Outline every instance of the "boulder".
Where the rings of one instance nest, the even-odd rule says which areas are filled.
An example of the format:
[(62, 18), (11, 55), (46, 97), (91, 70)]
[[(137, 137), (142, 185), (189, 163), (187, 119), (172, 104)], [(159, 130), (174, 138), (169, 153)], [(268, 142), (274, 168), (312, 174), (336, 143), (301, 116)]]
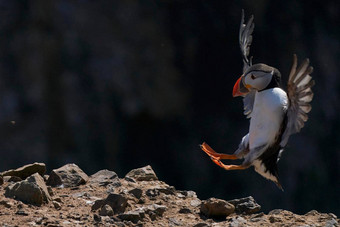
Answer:
[(234, 205), (235, 207), (235, 212), (239, 214), (252, 214), (257, 212), (260, 211), (261, 207), (260, 205), (256, 203), (252, 196), (248, 196), (250, 197), (247, 197), (239, 199), (229, 200), (228, 202)]
[(92, 207), (92, 211), (96, 210), (103, 207), (103, 206), (108, 205), (111, 207), (115, 215), (116, 214), (117, 214), (125, 212), (125, 210), (128, 204), (127, 202), (128, 200), (126, 196), (124, 195), (112, 193), (111, 193), (106, 197), (108, 198), (95, 201)]
[(226, 201), (221, 199), (211, 198), (210, 199), (202, 201), (202, 203), (200, 208), (201, 214), (202, 212), (205, 216), (215, 218), (224, 218), (230, 214), (231, 214), (234, 212), (235, 208), (233, 204), (229, 203)]
[(131, 178), (137, 181), (147, 181), (158, 180), (158, 179), (155, 173), (149, 164), (148, 166), (147, 166), (140, 168), (131, 170), (129, 173), (127, 173), (125, 177), (128, 179), (132, 179)]
[(129, 193), (133, 195), (135, 198), (140, 199), (142, 195), (143, 192), (142, 189), (138, 188), (135, 188), (129, 191)]
[(96, 173), (90, 176), (89, 182), (92, 184), (96, 184), (100, 186), (105, 186), (109, 184), (114, 183), (118, 180), (119, 182), (118, 176), (115, 172), (107, 170), (101, 170)]
[(42, 177), (45, 174), (46, 170), (46, 165), (43, 163), (32, 163), (34, 164), (29, 164), (13, 170), (9, 170), (1, 173), (0, 175), (5, 176), (13, 176), (18, 177), (22, 179), (25, 179), (35, 173), (39, 173)]
[(68, 187), (75, 187), (84, 184), (88, 181), (88, 176), (75, 164), (68, 164), (56, 169), (52, 170), (47, 181), (47, 185), (49, 185), (53, 187), (59, 186)]
[(48, 192), (47, 187), (42, 177), (37, 173), (36, 173), (29, 177), (25, 180), (10, 185), (6, 187), (5, 192), (5, 196), (10, 198), (14, 198), (21, 201), (25, 203), (31, 204), (39, 206), (52, 200)]

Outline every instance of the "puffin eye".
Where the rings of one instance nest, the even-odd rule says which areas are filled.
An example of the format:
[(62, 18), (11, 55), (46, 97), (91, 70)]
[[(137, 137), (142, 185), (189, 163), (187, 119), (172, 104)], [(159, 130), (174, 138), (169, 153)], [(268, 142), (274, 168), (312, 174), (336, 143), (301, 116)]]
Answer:
[(251, 79), (253, 79), (253, 80), (257, 78), (252, 74), (251, 75)]

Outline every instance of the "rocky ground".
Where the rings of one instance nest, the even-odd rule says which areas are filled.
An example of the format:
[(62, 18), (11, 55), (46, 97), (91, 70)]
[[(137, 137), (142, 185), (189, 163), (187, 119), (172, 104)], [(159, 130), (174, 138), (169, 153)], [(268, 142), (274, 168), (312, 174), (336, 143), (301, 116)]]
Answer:
[(119, 178), (113, 171), (102, 170), (91, 176), (86, 175), (76, 164), (68, 164), (52, 171), (49, 175), (45, 175), (46, 168), (44, 163), (36, 163), (0, 173), (0, 222), (1, 226), (128, 226), (192, 226), (196, 227), (221, 226), (332, 226), (338, 226), (339, 220), (334, 214), (320, 213), (313, 210), (301, 216), (285, 210), (273, 210), (267, 214), (261, 213), (261, 208), (252, 197), (236, 199), (229, 201), (213, 198), (206, 200), (200, 200), (194, 191), (180, 191), (159, 180), (150, 166), (132, 170), (123, 178)]

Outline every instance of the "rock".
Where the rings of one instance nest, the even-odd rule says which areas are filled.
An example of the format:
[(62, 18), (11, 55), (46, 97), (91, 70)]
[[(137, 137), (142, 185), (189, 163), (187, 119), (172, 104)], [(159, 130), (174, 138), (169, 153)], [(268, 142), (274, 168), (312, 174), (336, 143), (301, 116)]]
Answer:
[(250, 218), (249, 221), (252, 222), (257, 222), (264, 221), (264, 218), (260, 217), (255, 217), (257, 218)]
[(208, 217), (222, 218), (225, 217), (234, 212), (235, 208), (233, 204), (227, 202), (227, 201), (219, 199), (213, 198), (209, 198), (211, 199), (205, 200), (203, 201), (200, 208), (201, 213)]
[(159, 190), (154, 188), (152, 189), (148, 189), (145, 194), (149, 197), (153, 198), (159, 196), (160, 194)]
[(95, 222), (100, 222), (101, 221), (101, 217), (97, 214), (95, 214), (94, 213), (93, 218)]
[(245, 219), (244, 218), (239, 216), (240, 217), (236, 217), (232, 218), (232, 219), (229, 225), (231, 227), (238, 227), (247, 226), (246, 223), (247, 223)]
[(149, 164), (148, 166), (147, 166), (140, 168), (131, 170), (129, 173), (127, 173), (125, 177), (129, 179), (130, 178), (131, 178), (137, 181), (147, 181), (158, 180), (158, 179), (155, 173)]
[(161, 216), (162, 216), (165, 211), (166, 211), (167, 207), (163, 205), (160, 205), (154, 204), (150, 206), (148, 206), (148, 210), (153, 211), (156, 215)]
[(101, 170), (96, 173), (90, 176), (89, 183), (94, 184), (96, 184), (100, 186), (105, 186), (114, 182), (114, 180), (119, 180), (118, 177), (118, 176), (115, 172), (107, 170)]
[(183, 226), (183, 223), (179, 220), (178, 220), (175, 218), (169, 218), (168, 222), (169, 220), (169, 226)]
[(42, 176), (37, 173), (35, 173), (26, 179), (28, 182), (33, 183), (39, 186), (40, 189), (42, 190), (43, 200), (47, 202), (50, 201), (51, 201), (51, 197), (49, 193), (48, 189), (42, 177)]
[(190, 205), (194, 207), (200, 206), (202, 202), (200, 202), (202, 201), (198, 199), (194, 199), (190, 201)]
[(44, 216), (43, 216), (41, 217), (40, 217), (36, 219), (35, 218), (35, 223), (39, 225), (41, 225), (43, 221), (49, 219)]
[(54, 194), (53, 190), (51, 186), (47, 186), (47, 189), (51, 197), (52, 196), (53, 198)]
[(19, 209), (15, 214), (19, 215), (28, 216), (29, 214), (23, 209)]
[(185, 207), (186, 208), (181, 208), (179, 211), (179, 213), (188, 214), (188, 213), (192, 213), (191, 210)]
[(269, 219), (270, 223), (281, 222), (282, 222), (282, 218), (278, 216), (272, 215), (274, 216), (270, 216)]
[(119, 178), (114, 178), (116, 179), (112, 179), (110, 183), (106, 186), (108, 194), (109, 193), (114, 193), (117, 189), (118, 188), (122, 186), (122, 185)]
[[(177, 194), (175, 192), (175, 188), (173, 187), (169, 187), (165, 188), (160, 188), (157, 190), (161, 193), (168, 195), (173, 195)], [(179, 192), (178, 194), (180, 194)]]
[(338, 223), (338, 221), (336, 219), (332, 218), (326, 222), (325, 227), (334, 227), (339, 226)]
[[(140, 217), (140, 219), (143, 219), (147, 213), (148, 216), (149, 214), (150, 219), (153, 221), (157, 219), (157, 217), (162, 217), (164, 213), (167, 209), (167, 207), (163, 205), (153, 204), (151, 205), (145, 206), (137, 208), (138, 209), (133, 210), (133, 216), (135, 213), (139, 213)], [(123, 215), (122, 217), (124, 218), (125, 216)], [(124, 220), (128, 220), (126, 219), (121, 219)]]
[(109, 194), (107, 198), (106, 198), (104, 202), (109, 205), (110, 205), (114, 212), (115, 214), (124, 212), (127, 206), (127, 198), (124, 196), (119, 194), (115, 194), (111, 193), (113, 194)]
[(4, 176), (3, 178), (5, 182), (18, 182), (23, 180), (19, 177), (15, 176)]
[(337, 219), (337, 216), (336, 215), (332, 213), (328, 213), (328, 215), (332, 218)]
[(105, 205), (105, 199), (98, 199), (100, 200), (96, 200), (92, 206), (91, 209), (93, 211), (100, 209), (101, 207)]
[(180, 193), (186, 197), (191, 198), (197, 198), (196, 192), (192, 191), (179, 191)]
[(3, 178), (4, 177), (0, 176), (0, 184), (1, 186), (4, 182)]
[(25, 204), (20, 201), (17, 205), (17, 208), (20, 209), (24, 208), (27, 206)]
[(114, 213), (112, 208), (110, 207), (112, 206), (110, 206), (106, 204), (107, 205), (102, 206), (102, 207), (99, 213), (100, 216), (113, 216)]
[(310, 211), (305, 214), (307, 216), (311, 215), (312, 216), (320, 214), (317, 212), (319, 211), (313, 210)]
[(133, 183), (137, 183), (136, 180), (127, 176), (125, 176), (124, 179), (129, 182)]
[(60, 203), (63, 203), (61, 198), (59, 197), (57, 197), (52, 200)]
[(66, 187), (75, 187), (84, 184), (88, 181), (88, 176), (75, 164), (68, 164), (56, 169), (52, 170), (48, 179), (47, 184), (53, 187), (64, 185), (62, 186)]
[(275, 209), (273, 210), (268, 213), (270, 215), (279, 214), (284, 210), (282, 209)]
[(181, 193), (176, 193), (176, 195), (177, 197), (182, 199), (186, 197), (186, 196)]
[(149, 212), (149, 214), (148, 214), (151, 220), (151, 221), (155, 221), (157, 219), (157, 215), (153, 212)]
[(159, 196), (160, 193), (157, 189), (153, 188), (151, 189), (146, 190), (145, 195), (147, 195), (149, 197), (154, 197)]
[(210, 226), (206, 223), (202, 222), (203, 223), (198, 223), (192, 227), (208, 227)]
[(40, 206), (44, 203), (48, 203), (51, 199), (46, 186), (44, 182), (42, 177), (37, 173), (36, 173), (31, 176), (25, 180), (8, 186), (6, 187), (5, 196), (7, 197), (14, 198), (23, 202), (26, 203)]
[(120, 220), (130, 221), (134, 223), (136, 223), (140, 220), (142, 220), (142, 215), (141, 217), (140, 212), (136, 211), (128, 211), (130, 212), (123, 213), (118, 215), (118, 218), (122, 219)]
[(283, 210), (280, 212), (280, 215), (287, 217), (293, 217), (294, 215), (291, 211)]
[(260, 205), (256, 203), (252, 196), (245, 197), (245, 198), (230, 200), (231, 201), (227, 201), (235, 206), (235, 212), (239, 214), (252, 214), (257, 212), (260, 211), (261, 207)]
[(143, 190), (142, 192), (142, 190), (138, 188), (135, 188), (131, 190), (130, 189), (129, 193), (132, 194), (135, 198), (140, 199), (142, 195)]
[(53, 205), (55, 209), (60, 210), (61, 208), (61, 204), (58, 202), (54, 200), (53, 202), (52, 200)]
[(92, 207), (92, 211), (96, 210), (106, 205), (109, 205), (112, 209), (115, 215), (116, 214), (123, 213), (125, 210), (127, 206), (127, 199), (124, 195), (111, 193), (111, 195), (110, 193), (106, 199), (104, 199), (95, 201), (95, 202)]
[(11, 202), (7, 200), (1, 200), (0, 203), (0, 205), (2, 205), (7, 208), (11, 208), (14, 204)]
[(264, 221), (264, 214), (265, 213), (262, 212), (258, 213), (251, 215), (250, 219), (249, 220), (249, 221), (254, 222)]
[(46, 167), (44, 163), (34, 163), (32, 164), (26, 165), (14, 170), (9, 170), (1, 173), (2, 176), (14, 176), (22, 178), (20, 179), (25, 179), (31, 175), (35, 173), (39, 173), (43, 177), (46, 171)]

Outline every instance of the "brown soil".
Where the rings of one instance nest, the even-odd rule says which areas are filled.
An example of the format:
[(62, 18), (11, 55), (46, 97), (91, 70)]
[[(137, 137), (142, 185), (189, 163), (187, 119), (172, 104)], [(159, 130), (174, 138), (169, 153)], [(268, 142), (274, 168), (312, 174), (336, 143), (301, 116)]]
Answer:
[[(318, 213), (317, 211), (311, 211), (304, 215), (298, 215), (289, 211), (281, 210), (274, 210), (265, 215), (263, 212), (247, 215), (234, 213), (226, 217), (219, 220), (208, 218), (201, 214), (200, 209), (201, 200), (197, 198), (196, 193), (189, 191), (179, 191), (163, 182), (157, 180), (147, 181), (132, 181), (128, 179), (119, 179), (121, 185), (115, 186), (109, 184), (105, 186), (100, 186), (97, 184), (87, 184), (71, 188), (52, 188), (53, 193), (52, 198), (54, 200), (41, 206), (30, 205), (4, 196), (5, 188), (10, 183), (6, 182), (0, 186), (0, 222), (1, 226), (105, 226), (193, 226), (197, 227), (212, 226), (337, 226), (340, 220), (333, 214)], [(109, 193), (125, 194), (128, 199), (128, 203), (125, 212), (142, 210), (146, 207), (156, 204), (166, 208), (164, 213), (159, 214), (151, 213), (144, 213), (139, 220), (125, 221), (117, 214), (110, 216), (103, 216), (99, 215), (100, 209), (92, 211), (92, 207), (95, 201), (106, 198)], [(143, 190), (140, 198), (139, 198), (128, 192), (135, 188)]]

